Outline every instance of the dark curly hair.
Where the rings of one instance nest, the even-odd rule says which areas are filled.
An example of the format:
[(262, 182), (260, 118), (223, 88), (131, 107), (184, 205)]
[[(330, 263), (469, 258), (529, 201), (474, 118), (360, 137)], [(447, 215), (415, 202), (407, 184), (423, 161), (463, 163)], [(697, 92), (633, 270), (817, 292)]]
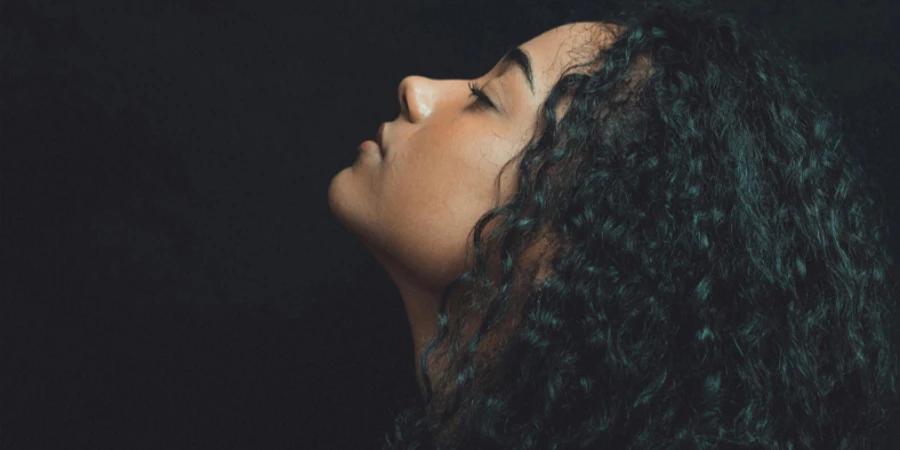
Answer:
[[(569, 67), (542, 105), (539, 130), (517, 158), (519, 187), (510, 201), (486, 213), (474, 227), (474, 266), (443, 289), (436, 333), (417, 365), (424, 384), (424, 401), (402, 403), (383, 449), (873, 449), (897, 402), (897, 357), (892, 339), (897, 275), (885, 242), (886, 225), (872, 192), (877, 187), (854, 156), (826, 102), (810, 90), (805, 71), (763, 31), (751, 32), (733, 16), (697, 1), (650, 1), (592, 21), (621, 26), (611, 46), (592, 50), (590, 62)], [(552, 240), (552, 270), (543, 280), (517, 266), (518, 256), (544, 236)], [(433, 386), (426, 370), (430, 355), (442, 351), (449, 365)], [(557, 123), (555, 106), (570, 99), (569, 109)], [(501, 283), (493, 283), (490, 266), (496, 264)], [(475, 332), (464, 335), (463, 324), (479, 324)]]

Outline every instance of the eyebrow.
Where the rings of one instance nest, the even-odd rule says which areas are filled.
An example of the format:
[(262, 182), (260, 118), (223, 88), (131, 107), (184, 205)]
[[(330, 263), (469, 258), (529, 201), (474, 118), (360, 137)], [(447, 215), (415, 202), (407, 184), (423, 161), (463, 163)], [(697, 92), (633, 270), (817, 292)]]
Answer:
[(534, 95), (533, 75), (531, 65), (531, 60), (525, 51), (518, 47), (513, 47), (505, 54), (501, 60), (501, 63), (511, 62), (518, 66), (525, 74), (532, 95)]

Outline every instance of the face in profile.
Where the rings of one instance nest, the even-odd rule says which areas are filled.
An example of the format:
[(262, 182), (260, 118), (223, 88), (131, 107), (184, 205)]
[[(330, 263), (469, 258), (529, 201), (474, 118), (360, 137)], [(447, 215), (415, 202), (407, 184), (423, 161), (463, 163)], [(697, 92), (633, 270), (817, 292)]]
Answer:
[[(499, 192), (495, 183), (502, 167), (521, 152), (536, 131), (539, 110), (548, 94), (567, 66), (583, 62), (572, 55), (590, 56), (609, 36), (607, 31), (590, 22), (578, 22), (552, 29), (528, 41), (482, 76), (474, 80), (438, 79), (414, 76), (404, 78), (397, 89), (401, 112), (396, 120), (386, 123), (382, 135), (383, 158), (378, 151), (361, 150), (354, 163), (333, 177), (328, 192), (329, 206), (336, 218), (363, 242), (393, 280), (402, 296), (412, 330), (418, 360), (422, 344), (432, 336), (442, 289), (471, 266), (474, 240), (471, 231), (481, 216), (511, 197), (517, 187), (517, 174), (513, 167), (504, 171)], [(482, 89), (484, 98), (473, 96), (471, 86)], [(558, 118), (565, 110), (557, 109)], [(465, 261), (468, 247), (470, 261)]]

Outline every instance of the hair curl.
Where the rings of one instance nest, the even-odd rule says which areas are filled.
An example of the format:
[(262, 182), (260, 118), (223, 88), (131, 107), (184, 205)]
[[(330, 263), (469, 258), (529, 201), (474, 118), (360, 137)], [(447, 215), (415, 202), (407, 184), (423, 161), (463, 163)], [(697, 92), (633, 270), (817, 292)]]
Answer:
[[(437, 333), (418, 362), (425, 389), (425, 403), (408, 403), (395, 415), (394, 436), (382, 448), (437, 449), (872, 449), (896, 402), (897, 357), (892, 341), (896, 272), (884, 241), (885, 222), (875, 215), (874, 184), (854, 157), (835, 117), (811, 90), (799, 64), (762, 31), (751, 33), (732, 16), (692, 2), (651, 2), (597, 21), (623, 26), (611, 46), (593, 50), (591, 62), (570, 67), (553, 88), (541, 110), (544, 125), (518, 157), (519, 188), (509, 202), (486, 213), (475, 226), (475, 266), (448, 285), (441, 296)], [(540, 282), (517, 267), (516, 258), (544, 232), (553, 238), (552, 272)], [(430, 354), (447, 343), (450, 368), (433, 388), (425, 367)], [(485, 254), (500, 263), (501, 283), (493, 289)], [(480, 323), (461, 352), (461, 323)], [(455, 316), (446, 311), (458, 294), (466, 297)], [(562, 99), (572, 100), (558, 124), (555, 108)], [(494, 332), (502, 345), (476, 351)], [(498, 226), (484, 236), (487, 223), (500, 219)]]

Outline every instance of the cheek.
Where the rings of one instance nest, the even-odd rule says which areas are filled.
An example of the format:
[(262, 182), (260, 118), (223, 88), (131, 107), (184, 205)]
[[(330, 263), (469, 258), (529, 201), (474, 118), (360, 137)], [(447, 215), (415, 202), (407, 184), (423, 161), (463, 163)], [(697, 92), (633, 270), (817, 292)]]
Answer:
[[(471, 229), (479, 217), (497, 204), (498, 196), (496, 181), (502, 167), (517, 155), (523, 144), (488, 133), (493, 139), (487, 140), (463, 142), (455, 139), (453, 147), (438, 148), (409, 155), (389, 169), (390, 188), (389, 201), (394, 205), (397, 214), (405, 214), (425, 220), (431, 219), (442, 222), (449, 222), (448, 216), (466, 218)], [(517, 164), (513, 161), (502, 175), (500, 201), (505, 202), (512, 194), (517, 184)]]
[[(419, 142), (410, 142), (407, 152), (396, 159), (388, 166), (377, 213), (383, 226), (382, 231), (390, 235), (391, 241), (404, 248), (404, 252), (425, 270), (454, 270), (462, 265), (467, 240), (477, 220), (497, 204), (496, 179), (500, 170), (522, 145), (504, 138), (503, 134), (495, 130), (482, 130), (477, 132), (458, 132), (455, 136), (480, 136), (479, 140), (463, 140), (458, 137), (432, 136)], [(500, 201), (505, 201), (511, 195), (516, 172), (514, 164), (503, 175)], [(439, 143), (428, 147), (424, 142)]]
[(404, 216), (411, 221), (423, 222), (433, 227), (449, 223), (451, 218), (470, 217), (482, 210), (487, 211), (491, 197), (491, 177), (462, 160), (448, 157), (439, 158), (416, 158), (408, 161), (391, 174), (390, 187), (387, 200), (391, 204), (392, 213), (398, 216)]
[(418, 267), (426, 277), (434, 281), (445, 275), (462, 270), (468, 237), (477, 220), (489, 210), (494, 200), (493, 189), (493, 178), (497, 173), (485, 174), (458, 159), (448, 158), (438, 159), (412, 158), (403, 164), (397, 164), (389, 174), (389, 181), (379, 214), (383, 233), (388, 235), (391, 242), (402, 250), (411, 267)]

